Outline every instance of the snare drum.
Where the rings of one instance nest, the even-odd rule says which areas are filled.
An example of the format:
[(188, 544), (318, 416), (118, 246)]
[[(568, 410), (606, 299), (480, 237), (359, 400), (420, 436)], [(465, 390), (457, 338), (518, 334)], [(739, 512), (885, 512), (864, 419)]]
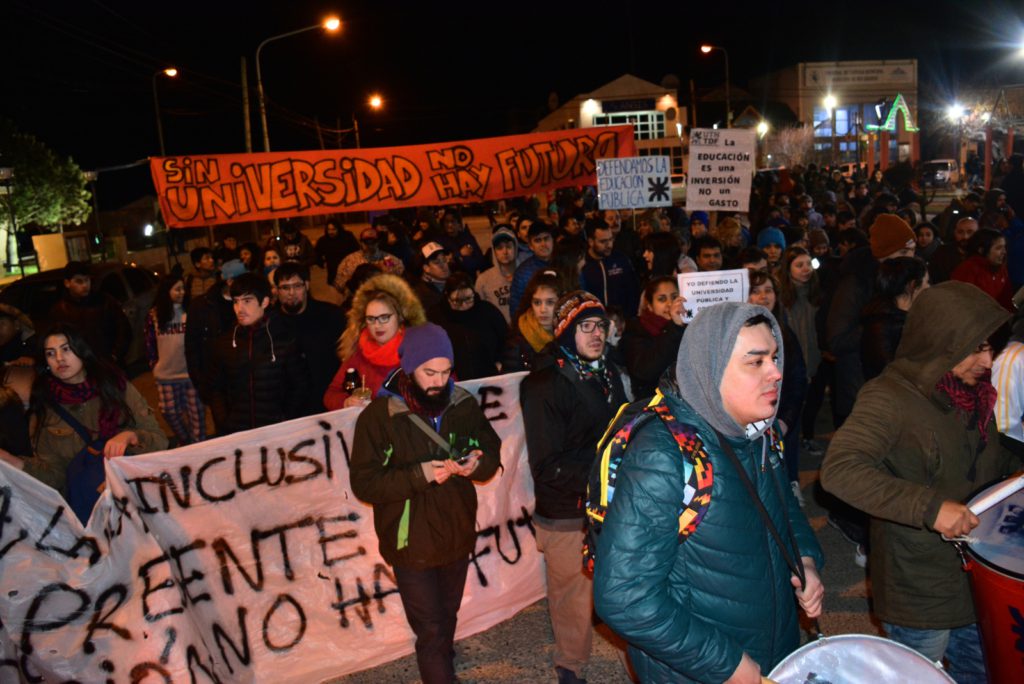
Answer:
[(896, 642), (876, 636), (848, 634), (822, 638), (805, 645), (788, 656), (768, 675), (769, 679), (780, 684), (908, 684), (950, 684), (955, 682), (938, 665), (912, 649)]
[[(979, 515), (980, 525), (971, 532), (971, 540), (967, 546), (966, 568), (969, 574), (984, 654), (990, 682), (1024, 682), (1024, 654), (1019, 650), (1024, 644), (1024, 491), (1019, 491)], [(993, 488), (988, 488), (967, 504), (971, 505)]]

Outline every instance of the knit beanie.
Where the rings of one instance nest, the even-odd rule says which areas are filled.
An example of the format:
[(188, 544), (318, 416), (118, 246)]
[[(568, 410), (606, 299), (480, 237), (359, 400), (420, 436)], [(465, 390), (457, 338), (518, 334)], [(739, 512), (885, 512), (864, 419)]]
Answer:
[(445, 358), (454, 364), (454, 357), (452, 344), (445, 330), (437, 325), (429, 322), (421, 325), (407, 328), (398, 351), (401, 368), (406, 374), (411, 376), (417, 368), (426, 362), (436, 358)]
[(698, 210), (690, 213), (689, 218), (690, 222), (697, 221), (701, 223), (707, 227), (709, 227), (709, 216), (707, 212)]
[(575, 350), (575, 328), (577, 322), (589, 318), (597, 318), (608, 320), (604, 306), (597, 297), (583, 290), (575, 290), (564, 295), (557, 301), (555, 314), (554, 337), (559, 344)]
[(878, 215), (869, 230), (871, 253), (878, 260), (906, 247), (907, 243), (915, 239), (915, 235), (908, 223), (895, 214), (882, 213)]
[(760, 249), (764, 249), (767, 245), (772, 244), (778, 245), (784, 250), (787, 243), (783, 232), (779, 228), (771, 227), (762, 229), (758, 234), (757, 239), (757, 245)]

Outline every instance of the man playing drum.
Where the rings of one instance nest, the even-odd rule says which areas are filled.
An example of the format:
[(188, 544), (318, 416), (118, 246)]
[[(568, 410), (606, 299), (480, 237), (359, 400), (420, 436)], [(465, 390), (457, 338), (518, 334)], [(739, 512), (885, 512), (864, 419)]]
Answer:
[(823, 488), (872, 516), (869, 564), (874, 609), (890, 638), (913, 648), (934, 661), (947, 660), (949, 672), (959, 683), (987, 681), (968, 580), (954, 545), (943, 540), (968, 534), (980, 521), (963, 503), (978, 488), (1018, 469), (1021, 463), (1001, 446), (993, 416), (996, 392), (988, 380), (993, 354), (987, 339), (1010, 317), (1006, 310), (975, 286), (948, 281), (924, 291), (911, 307), (894, 360), (860, 391), (852, 413), (831, 441), (821, 473)]

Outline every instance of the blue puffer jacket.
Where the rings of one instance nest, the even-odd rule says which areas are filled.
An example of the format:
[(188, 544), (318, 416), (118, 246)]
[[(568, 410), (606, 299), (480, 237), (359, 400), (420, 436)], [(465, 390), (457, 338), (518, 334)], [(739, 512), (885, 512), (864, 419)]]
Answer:
[[(673, 437), (657, 419), (647, 422), (633, 437), (618, 474), (617, 484), (599, 540), (594, 580), (595, 609), (604, 621), (630, 643), (629, 654), (641, 682), (723, 682), (735, 671), (745, 651), (767, 672), (799, 645), (797, 606), (788, 566), (727, 456), (721, 451), (714, 431), (680, 396), (673, 382), (663, 380), (661, 387), (674, 418), (695, 427), (710, 456), (714, 475), (711, 504), (698, 529), (682, 543), (678, 543), (678, 514), (686, 480), (683, 464)], [(814, 558), (819, 568), (824, 564), (821, 550), (789, 487), (784, 465), (763, 438), (729, 440), (783, 539), (788, 543), (786, 516), (787, 510), (801, 555)]]

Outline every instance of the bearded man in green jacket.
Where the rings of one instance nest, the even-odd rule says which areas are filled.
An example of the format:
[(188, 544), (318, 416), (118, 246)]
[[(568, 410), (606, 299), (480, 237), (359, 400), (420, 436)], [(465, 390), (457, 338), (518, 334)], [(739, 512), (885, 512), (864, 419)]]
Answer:
[(948, 660), (950, 674), (960, 683), (987, 681), (967, 574), (963, 572), (955, 547), (941, 538), (967, 535), (979, 522), (964, 503), (974, 491), (1021, 467), (1020, 462), (1000, 445), (993, 411), (997, 393), (988, 380), (993, 355), (988, 339), (1010, 316), (997, 302), (973, 285), (948, 281), (924, 291), (911, 307), (894, 360), (860, 391), (852, 413), (831, 441), (821, 473), (823, 488), (872, 516), (869, 566), (874, 609), (891, 639), (908, 645), (934, 661)]

